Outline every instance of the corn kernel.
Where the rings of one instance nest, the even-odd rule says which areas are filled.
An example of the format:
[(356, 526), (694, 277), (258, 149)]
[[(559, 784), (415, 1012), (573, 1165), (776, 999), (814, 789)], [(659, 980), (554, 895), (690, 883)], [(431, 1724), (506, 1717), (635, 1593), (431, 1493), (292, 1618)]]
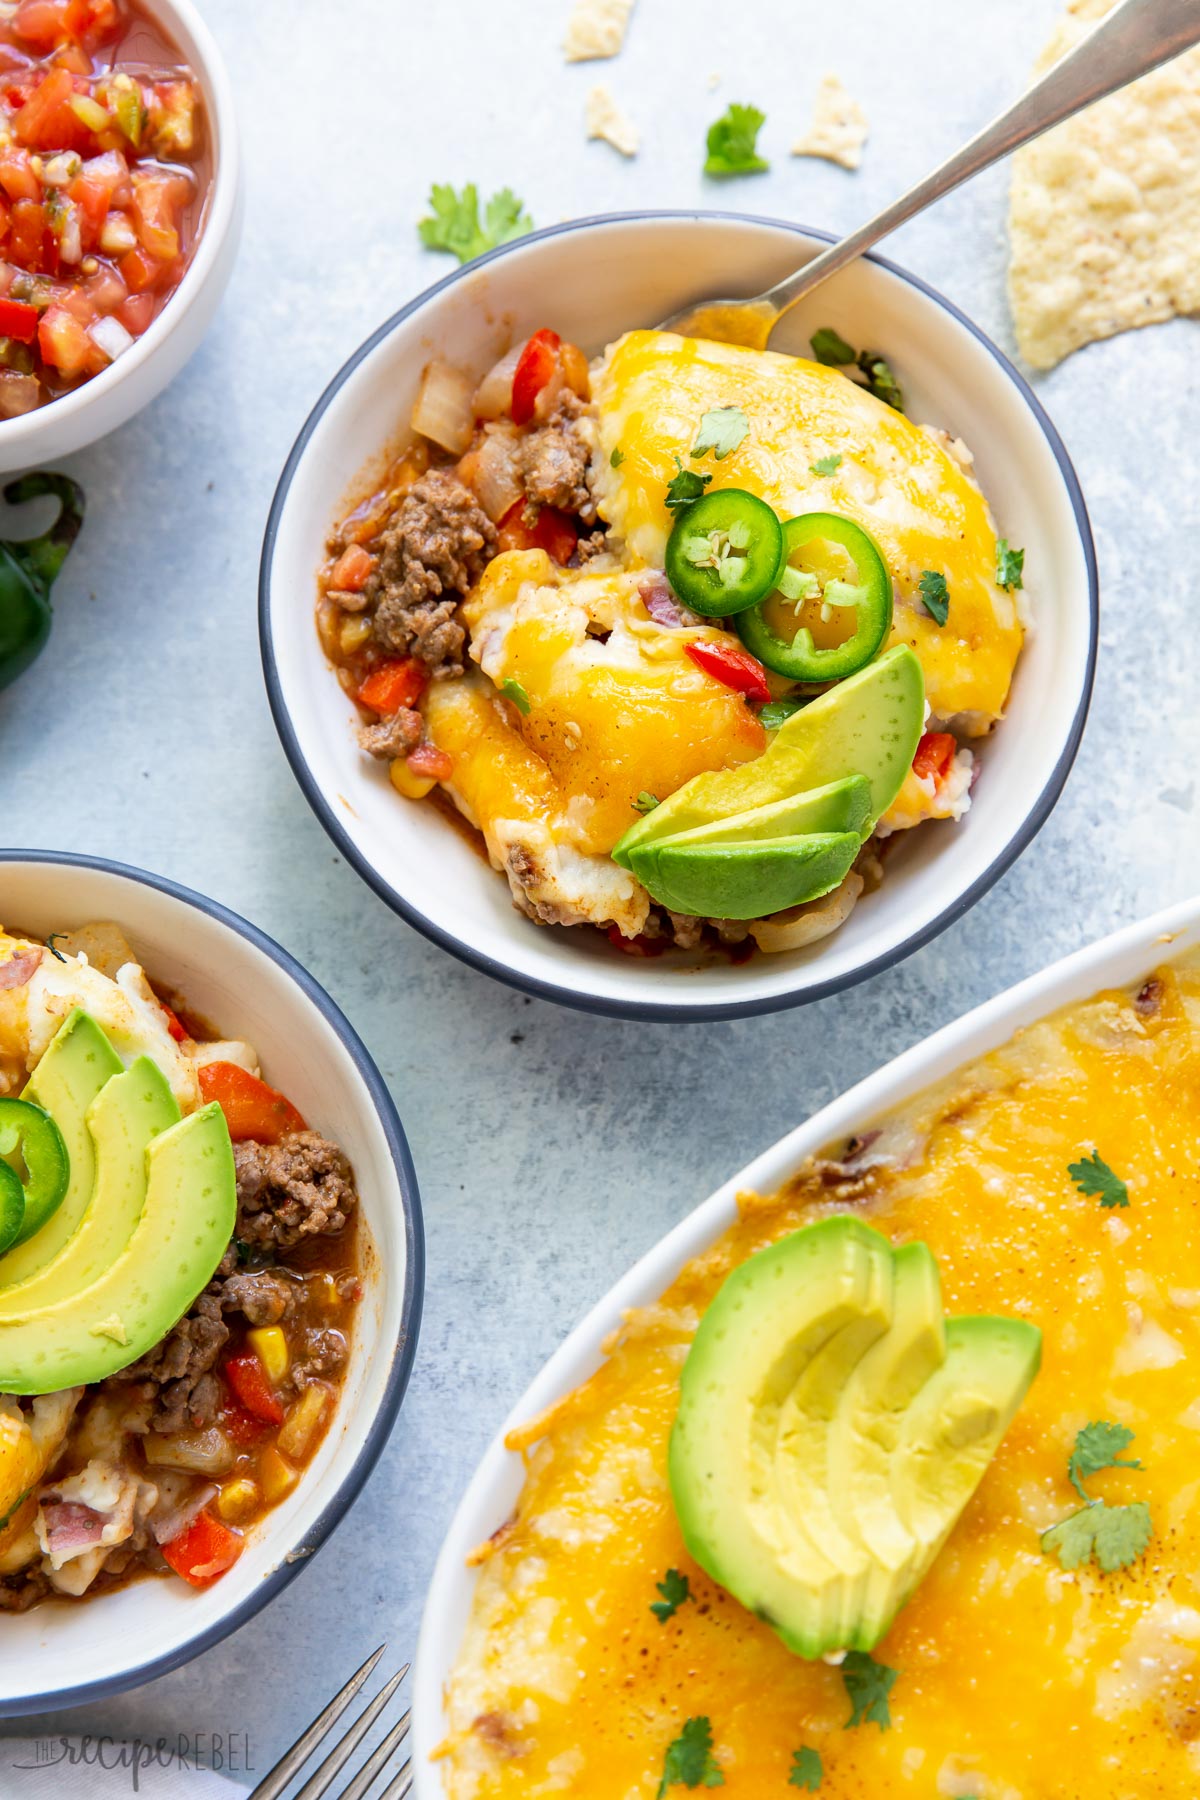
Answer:
[(341, 624), (339, 634), (340, 649), (343, 655), (349, 655), (361, 647), (372, 634), (373, 626), (371, 618), (359, 615), (345, 618)]
[(295, 1486), (298, 1478), (297, 1472), (278, 1450), (272, 1447), (263, 1452), (258, 1465), (264, 1499), (270, 1504), (275, 1504)]
[(338, 1291), (337, 1282), (334, 1276), (325, 1271), (320, 1277), (320, 1281), (316, 1296), (322, 1306), (332, 1309), (341, 1305), (341, 1297)]
[(330, 1397), (328, 1391), (316, 1383), (307, 1387), (289, 1412), (279, 1432), (279, 1444), (292, 1456), (302, 1460), (307, 1454), (313, 1438), (324, 1416)]
[(399, 758), (392, 761), (390, 767), (390, 777), (393, 785), (400, 794), (411, 800), (419, 800), (428, 795), (437, 784), (434, 779), (414, 774), (409, 768), (405, 760)]
[(257, 1509), (260, 1501), (260, 1493), (256, 1483), (247, 1478), (239, 1478), (222, 1487), (216, 1501), (217, 1509), (223, 1520), (232, 1521), (246, 1518)]
[(248, 1341), (261, 1362), (270, 1381), (275, 1385), (281, 1384), (287, 1376), (289, 1365), (289, 1355), (286, 1335), (280, 1325), (251, 1329), (247, 1335)]

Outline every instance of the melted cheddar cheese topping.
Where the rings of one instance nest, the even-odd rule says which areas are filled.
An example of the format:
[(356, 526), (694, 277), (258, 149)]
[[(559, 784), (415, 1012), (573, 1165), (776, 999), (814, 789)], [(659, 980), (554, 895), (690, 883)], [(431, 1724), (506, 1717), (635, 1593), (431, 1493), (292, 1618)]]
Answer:
[[(763, 350), (645, 330), (631, 332), (611, 347), (592, 382), (598, 409), (597, 499), (601, 513), (641, 563), (661, 568), (672, 519), (663, 501), (677, 463), (714, 476), (709, 490), (742, 487), (765, 499), (783, 519), (811, 510), (835, 511), (852, 519), (876, 537), (894, 579), (897, 601), (891, 643), (910, 643), (922, 661), (930, 710), (940, 720), (956, 719), (968, 736), (984, 733), (1001, 717), (1024, 634), (1016, 603), (996, 582), (996, 533), (983, 495), (947, 439), (918, 426), (836, 370), (808, 360)], [(744, 441), (722, 460), (688, 461), (704, 412), (740, 405), (750, 425)], [(948, 623), (940, 628), (919, 603), (919, 581), (926, 569), (944, 573), (952, 596)], [(831, 476), (815, 476), (811, 465), (833, 454), (843, 459)]]
[[(1200, 972), (1184, 962), (1133, 992), (1109, 992), (1035, 1026), (889, 1119), (864, 1154), (812, 1167), (774, 1198), (742, 1197), (740, 1220), (682, 1272), (658, 1304), (628, 1316), (595, 1376), (511, 1441), (527, 1455), (527, 1478), (514, 1515), (483, 1550), (471, 1622), (448, 1688), (444, 1780), (452, 1800), (571, 1794), (577, 1800), (651, 1800), (667, 1748), (688, 1718), (706, 1714), (729, 1800), (785, 1795), (793, 1751), (811, 1744), (824, 1760), (821, 1800), (968, 1795), (993, 1800), (1192, 1800), (1200, 1781)], [(1043, 1330), (1043, 1369), (945, 1550), (874, 1656), (899, 1672), (890, 1696), (891, 1728), (846, 1728), (851, 1709), (838, 1668), (799, 1659), (686, 1557), (667, 1487), (666, 1452), (682, 1363), (697, 1322), (729, 1271), (755, 1251), (820, 1216), (854, 1209), (898, 1242), (922, 1238), (938, 1258), (947, 1313), (1012, 1313)], [(1080, 1506), (1066, 1473), (1075, 1432), (1101, 1417), (1130, 1426), (1141, 1471), (1112, 1470), (1092, 1480), (1095, 1495), (1148, 1501), (1156, 1533), (1144, 1558), (1123, 1572), (1065, 1571), (1039, 1545), (1039, 1534)], [(1110, 1211), (1072, 1185), (1067, 1165), (1096, 1149), (1126, 1180), (1130, 1206)], [(687, 1573), (692, 1597), (663, 1625), (649, 1611), (667, 1568)]]

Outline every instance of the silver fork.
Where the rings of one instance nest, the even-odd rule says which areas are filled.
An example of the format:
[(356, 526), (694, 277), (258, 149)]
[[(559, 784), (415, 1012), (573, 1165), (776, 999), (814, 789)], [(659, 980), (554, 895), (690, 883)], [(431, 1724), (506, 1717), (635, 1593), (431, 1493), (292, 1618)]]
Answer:
[[(319, 1747), (324, 1743), (335, 1723), (366, 1683), (387, 1647), (382, 1644), (363, 1664), (257, 1786), (247, 1800), (277, 1800)], [(327, 1792), (400, 1685), (412, 1665), (405, 1664), (377, 1693), (296, 1794), (293, 1800), (320, 1800)], [(364, 1800), (376, 1779), (385, 1772), (410, 1730), (411, 1712), (406, 1710), (338, 1796), (336, 1800)], [(374, 1800), (400, 1800), (410, 1792), (414, 1778), (409, 1756)]]

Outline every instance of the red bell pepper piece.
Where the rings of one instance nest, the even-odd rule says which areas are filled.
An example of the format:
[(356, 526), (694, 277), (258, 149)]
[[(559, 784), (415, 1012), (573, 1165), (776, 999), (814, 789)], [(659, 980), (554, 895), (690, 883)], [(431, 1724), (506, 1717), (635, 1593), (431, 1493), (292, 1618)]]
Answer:
[(32, 343), (37, 334), (39, 315), (36, 307), (22, 302), (0, 298), (0, 335), (27, 344)]
[(920, 739), (913, 761), (913, 771), (921, 779), (932, 777), (936, 788), (947, 777), (958, 747), (955, 737), (950, 733), (927, 732)]
[(737, 645), (701, 640), (688, 642), (684, 647), (686, 654), (701, 670), (734, 691), (743, 694), (747, 699), (764, 703), (771, 698), (764, 666), (746, 650)]
[(160, 1547), (164, 1558), (172, 1569), (191, 1585), (202, 1588), (208, 1586), (231, 1568), (244, 1549), (244, 1539), (237, 1532), (230, 1530), (204, 1508), (178, 1536)]
[(253, 1351), (246, 1351), (227, 1359), (223, 1366), (223, 1373), (241, 1406), (255, 1418), (266, 1424), (275, 1425), (283, 1423), (284, 1409), (277, 1398), (261, 1361)]
[(428, 676), (423, 666), (416, 658), (406, 657), (385, 662), (378, 667), (362, 682), (357, 694), (358, 702), (384, 716), (393, 716), (403, 708), (415, 706), (427, 684)]
[(340, 591), (361, 592), (376, 565), (375, 558), (360, 544), (351, 544), (339, 557), (329, 576), (329, 587)]
[(565, 565), (577, 548), (578, 530), (570, 518), (559, 510), (545, 505), (535, 506), (522, 500), (515, 503), (501, 518), (498, 530), (498, 546), (501, 551), (541, 549), (561, 565)]
[(223, 1405), (219, 1417), (219, 1428), (238, 1445), (243, 1448), (249, 1448), (258, 1442), (269, 1428), (267, 1424), (255, 1417), (231, 1398)]
[(558, 365), (558, 354), (562, 339), (557, 333), (546, 327), (535, 332), (526, 343), (514, 371), (512, 395), (511, 414), (514, 423), (522, 426), (533, 418), (537, 396), (552, 378)]
[(222, 1107), (233, 1141), (253, 1140), (275, 1144), (284, 1134), (306, 1129), (305, 1121), (296, 1108), (279, 1092), (238, 1065), (223, 1060), (201, 1065), (198, 1073), (199, 1087), (205, 1103), (215, 1101)]
[(160, 999), (160, 1005), (165, 1015), (169, 1032), (172, 1038), (177, 1042), (183, 1042), (191, 1035), (176, 1013)]
[(416, 747), (406, 758), (407, 766), (414, 775), (441, 782), (449, 780), (454, 770), (453, 760), (447, 753), (432, 742), (425, 742)]

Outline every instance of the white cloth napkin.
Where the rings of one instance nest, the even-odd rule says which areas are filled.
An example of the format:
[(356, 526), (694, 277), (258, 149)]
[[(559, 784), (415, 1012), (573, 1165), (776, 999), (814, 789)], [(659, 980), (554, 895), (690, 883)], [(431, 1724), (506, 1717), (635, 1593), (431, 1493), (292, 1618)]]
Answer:
[(51, 1734), (0, 1740), (0, 1800), (240, 1800), (247, 1790), (245, 1783), (196, 1765), (194, 1758), (180, 1754), (163, 1739), (160, 1744), (139, 1740), (123, 1742), (104, 1737), (70, 1738)]

